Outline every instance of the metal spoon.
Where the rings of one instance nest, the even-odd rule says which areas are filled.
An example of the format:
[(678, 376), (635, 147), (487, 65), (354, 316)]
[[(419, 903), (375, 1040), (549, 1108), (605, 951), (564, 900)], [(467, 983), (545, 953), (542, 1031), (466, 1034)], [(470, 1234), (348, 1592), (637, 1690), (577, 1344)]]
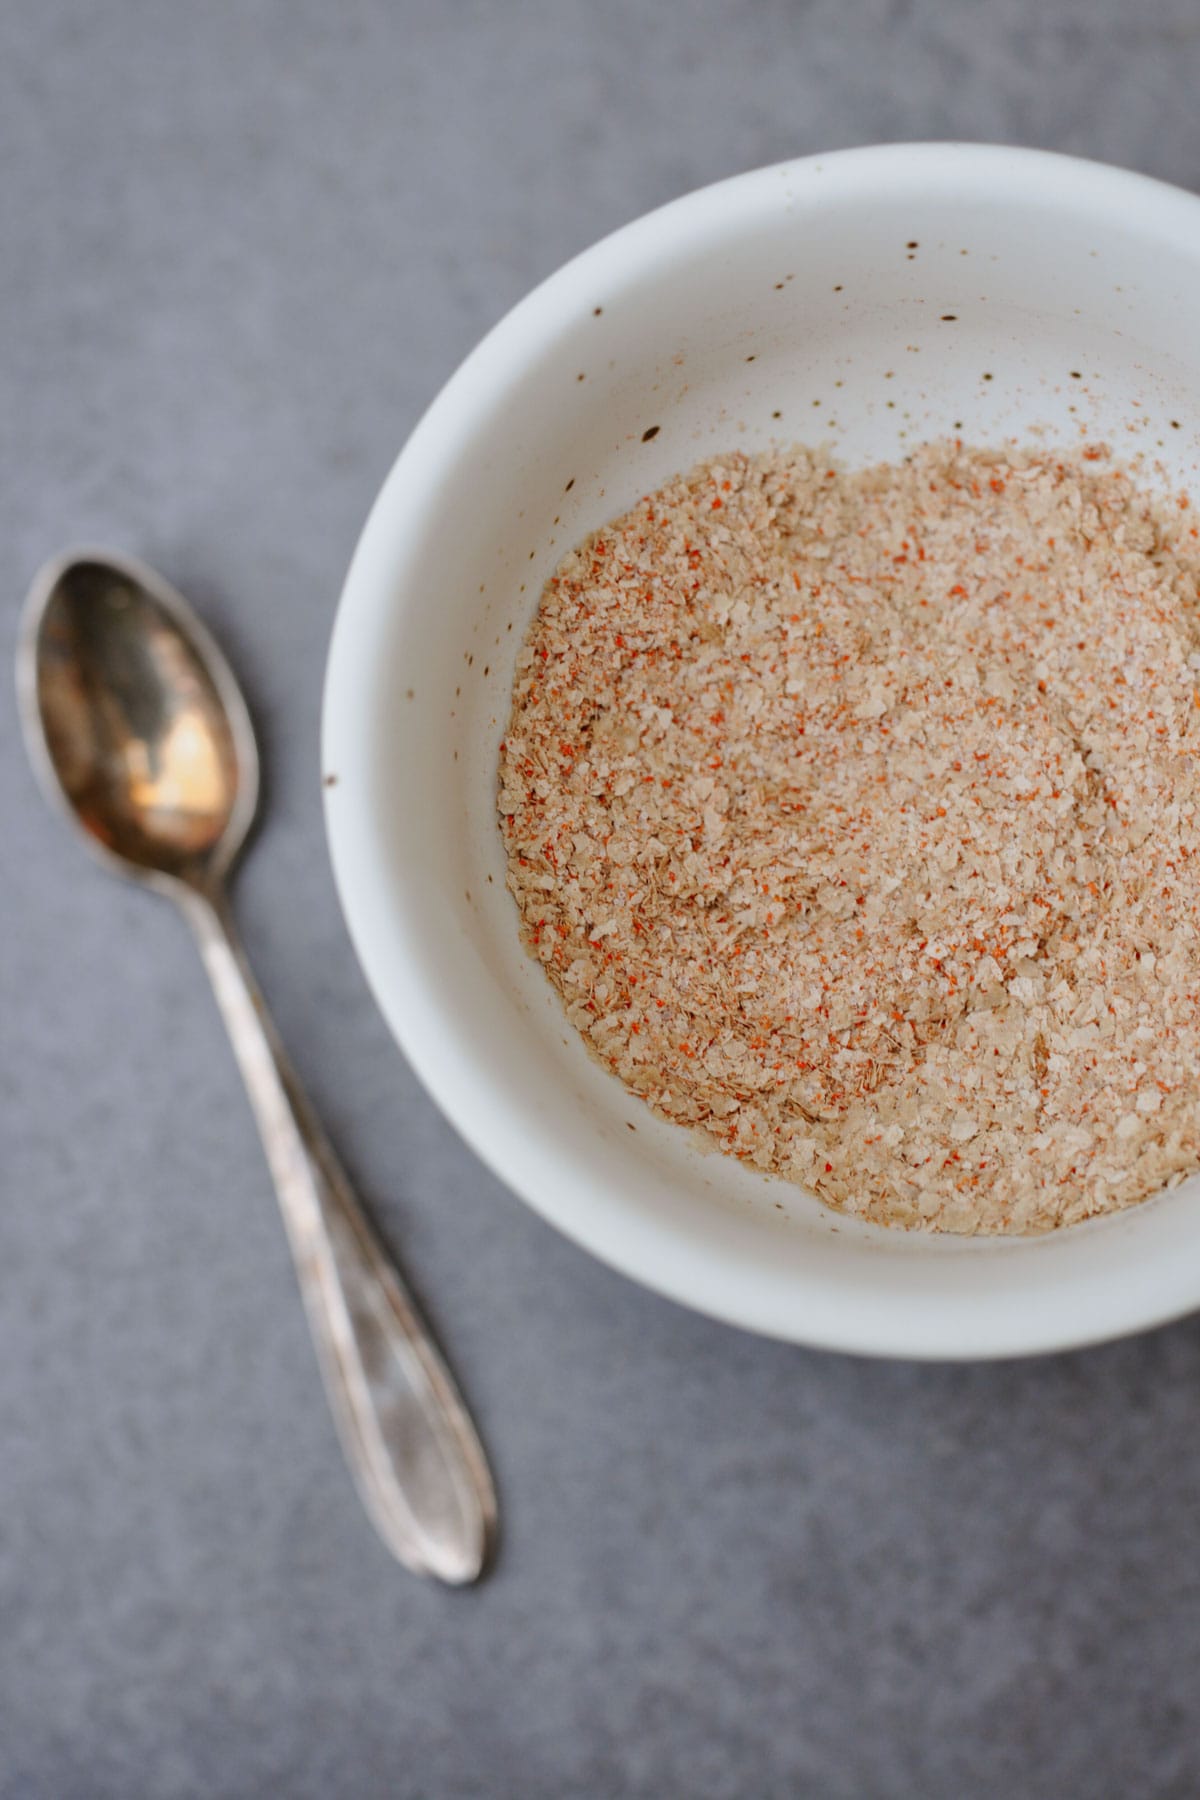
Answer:
[(50, 800), (65, 811), (109, 868), (165, 894), (179, 905), (193, 928), (244, 1077), (275, 1184), (318, 1357), (343, 1448), (368, 1513), (386, 1546), (406, 1567), (459, 1585), (476, 1579), (484, 1566), (496, 1518), (494, 1490), (482, 1448), (452, 1379), (354, 1194), (287, 1061), (235, 936), (223, 883), (253, 821), (259, 784), (257, 748), (246, 704), (223, 654), (177, 592), (147, 568), (130, 559), (82, 551), (52, 560), (37, 575), (28, 598), (17, 653), (18, 696), (29, 753)]

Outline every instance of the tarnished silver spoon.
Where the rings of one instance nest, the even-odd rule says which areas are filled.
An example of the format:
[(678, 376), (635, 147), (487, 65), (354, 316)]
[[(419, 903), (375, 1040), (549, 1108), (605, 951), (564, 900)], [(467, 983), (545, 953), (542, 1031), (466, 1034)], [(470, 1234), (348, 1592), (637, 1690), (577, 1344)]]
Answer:
[(275, 1183), (324, 1380), (346, 1456), (367, 1510), (386, 1546), (408, 1568), (459, 1585), (482, 1572), (496, 1523), (495, 1495), (484, 1453), (452, 1379), (350, 1186), (285, 1056), (234, 934), (224, 892), (224, 881), (252, 823), (258, 796), (258, 758), (252, 724), (238, 685), (220, 650), (177, 592), (142, 564), (107, 554), (80, 552), (54, 559), (39, 572), (28, 598), (17, 653), (18, 696), (29, 753), (50, 800), (65, 811), (108, 867), (175, 900), (192, 926), (245, 1080)]

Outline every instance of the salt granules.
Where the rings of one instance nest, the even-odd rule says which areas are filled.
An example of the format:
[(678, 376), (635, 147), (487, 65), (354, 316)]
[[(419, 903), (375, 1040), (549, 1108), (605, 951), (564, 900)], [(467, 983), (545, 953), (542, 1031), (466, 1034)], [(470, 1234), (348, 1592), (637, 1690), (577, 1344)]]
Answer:
[(1200, 1164), (1200, 633), (1200, 539), (1186, 500), (1156, 502), (1099, 450), (992, 452), (938, 443), (897, 464), (846, 474), (807, 450), (721, 458), (672, 481), (568, 555), (548, 584), (519, 660), (500, 766), (499, 808), (522, 932), (596, 1056), (661, 1116), (709, 1132), (724, 1151), (816, 1190), (827, 1203), (878, 1222), (961, 1232), (1038, 1232), (1134, 1203)]

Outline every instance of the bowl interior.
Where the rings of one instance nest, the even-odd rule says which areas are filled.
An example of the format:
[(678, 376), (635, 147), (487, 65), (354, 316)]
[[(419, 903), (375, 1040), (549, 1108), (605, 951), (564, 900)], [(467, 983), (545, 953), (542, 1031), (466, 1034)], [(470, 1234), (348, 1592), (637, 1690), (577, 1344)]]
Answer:
[(988, 1241), (891, 1232), (834, 1214), (796, 1186), (754, 1173), (655, 1118), (587, 1055), (541, 971), (521, 949), (495, 814), (495, 774), (516, 652), (545, 580), (571, 545), (677, 471), (721, 450), (805, 441), (851, 464), (902, 456), (916, 441), (948, 434), (991, 446), (1019, 436), (1068, 445), (1100, 437), (1162, 484), (1195, 486), (1200, 437), (1200, 201), (1137, 178), (1064, 159), (954, 145), (845, 153), (741, 177), (642, 220), (569, 265), (505, 320), (444, 390), (397, 464), (369, 522), (347, 584), (332, 651), (326, 715), (327, 804), (335, 866), (353, 937), (380, 1003), (417, 1070), (476, 1149), (535, 1206), (607, 1260), (685, 1301), (754, 1328), (833, 1347), (912, 1355), (995, 1355), (1088, 1341), (1168, 1317), (1200, 1302), (1200, 1181), (1133, 1211), (1044, 1239)]

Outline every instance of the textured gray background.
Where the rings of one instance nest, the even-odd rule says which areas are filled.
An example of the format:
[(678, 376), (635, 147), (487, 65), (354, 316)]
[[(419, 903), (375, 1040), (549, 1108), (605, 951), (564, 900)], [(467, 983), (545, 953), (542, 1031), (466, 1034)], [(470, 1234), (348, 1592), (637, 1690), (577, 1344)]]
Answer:
[(236, 891), (251, 953), (317, 1103), (436, 1316), (492, 1448), (506, 1512), (503, 1555), (488, 1585), (465, 1597), (431, 1589), (392, 1568), (362, 1519), (334, 1446), (254, 1131), (189, 942), (172, 912), (94, 872), (32, 792), (8, 704), (0, 707), (6, 953), (0, 959), (3, 1197), (0, 1213), (0, 1795), (30, 1800), (142, 1795), (429, 1796), (1184, 1796), (1200, 1791), (1200, 1320), (1091, 1354), (1000, 1368), (874, 1365), (753, 1341), (642, 1293), (558, 1239), (480, 1169), (418, 1090), (375, 1016), (343, 931), (324, 854), (316, 750), (322, 665), (339, 582), (372, 492), (420, 410), (475, 339), (535, 281), (602, 232), (693, 185), (786, 155), (876, 139), (958, 135), (1064, 147), (1200, 186), (1200, 19), (1192, 2), (757, 0), (737, 5), (541, 4), (27, 0), (0, 11), (0, 563), (7, 634), (34, 567), (65, 539), (104, 539), (154, 560), (206, 609), (243, 673), (261, 723), (270, 776), (268, 821)]

